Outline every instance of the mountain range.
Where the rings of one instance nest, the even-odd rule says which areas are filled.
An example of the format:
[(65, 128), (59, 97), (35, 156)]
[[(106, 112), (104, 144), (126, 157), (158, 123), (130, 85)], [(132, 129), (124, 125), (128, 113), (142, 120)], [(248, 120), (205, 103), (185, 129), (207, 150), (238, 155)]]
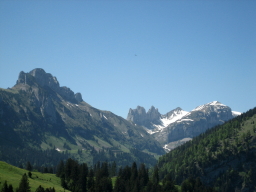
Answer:
[[(0, 145), (2, 152), (0, 156), (2, 160), (8, 159), (7, 156), (13, 156), (14, 160), (14, 154), (18, 149), (30, 148), (26, 151), (38, 150), (36, 151), (44, 151), (48, 149), (67, 153), (79, 160), (92, 164), (100, 160), (118, 161), (116, 163), (127, 164), (133, 161), (142, 162), (146, 158), (146, 164), (153, 165), (156, 161), (154, 155), (158, 156), (164, 154), (164, 151), (160, 144), (141, 126), (137, 126), (121, 117), (114, 114), (112, 112), (100, 110), (93, 107), (84, 101), (80, 93), (75, 93), (69, 88), (64, 86), (60, 86), (57, 78), (46, 72), (43, 69), (37, 68), (28, 73), (20, 72), (17, 82), (12, 88), (6, 89), (0, 89), (0, 136), (1, 138)], [(13, 146), (10, 150), (6, 150), (6, 146)], [(126, 158), (127, 162), (119, 160)]]
[[(185, 111), (178, 107), (163, 115), (153, 106), (147, 111), (139, 105), (136, 109), (130, 109), (126, 119), (116, 115), (109, 111), (98, 110), (84, 101), (80, 93), (75, 93), (68, 87), (61, 87), (57, 79), (42, 69), (38, 68), (26, 73), (21, 71), (16, 83), (12, 88), (0, 89), (0, 160), (23, 168), (28, 161), (39, 170), (49, 167), (53, 169), (58, 169), (57, 163), (72, 161), (76, 163), (87, 163), (92, 170), (100, 167), (100, 162), (112, 162), (115, 168), (123, 166), (118, 173), (123, 175), (127, 171), (135, 170), (129, 179), (136, 175), (136, 165), (143, 163), (149, 167), (156, 166), (151, 170), (154, 182), (158, 187), (160, 180), (169, 192), (170, 186), (174, 186), (173, 181), (180, 186), (182, 191), (195, 191), (199, 189), (205, 191), (201, 184), (217, 191), (239, 191), (246, 192), (255, 191), (256, 173), (255, 157), (256, 147), (256, 107), (242, 114), (231, 110), (231, 108), (217, 101), (201, 105), (190, 111)], [(133, 168), (127, 167), (133, 162)], [(153, 187), (149, 185), (148, 189)]]
[(127, 116), (127, 120), (132, 122), (137, 125), (143, 126), (147, 132), (151, 134), (164, 148), (165, 150), (169, 151), (182, 144), (190, 140), (194, 137), (217, 125), (222, 124), (227, 121), (241, 114), (240, 112), (232, 111), (231, 108), (217, 101), (214, 101), (209, 103), (199, 106), (189, 112), (185, 111), (178, 107), (163, 115), (159, 113), (158, 109), (153, 106), (146, 112), (143, 107), (139, 106), (135, 109), (130, 109)]

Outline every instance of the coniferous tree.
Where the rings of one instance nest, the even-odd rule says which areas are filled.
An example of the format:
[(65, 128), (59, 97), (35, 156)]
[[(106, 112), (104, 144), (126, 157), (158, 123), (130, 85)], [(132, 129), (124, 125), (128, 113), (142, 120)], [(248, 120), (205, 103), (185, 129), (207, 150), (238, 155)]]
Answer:
[(133, 162), (131, 169), (131, 182), (137, 181), (136, 180), (138, 176), (138, 174), (136, 162)]
[(124, 180), (119, 177), (121, 176), (118, 176), (116, 180), (114, 188), (114, 192), (125, 192), (125, 187)]
[(147, 184), (149, 180), (148, 171), (145, 166), (146, 165), (142, 163), (140, 166), (138, 173), (139, 181), (140, 189), (144, 188)]
[(62, 174), (61, 177), (61, 185), (64, 189), (68, 189), (67, 184), (65, 180), (65, 174)]
[(57, 167), (56, 174), (57, 177), (59, 177), (64, 173), (65, 169), (64, 163), (63, 160), (61, 160)]
[(22, 177), (20, 182), (19, 185), (18, 192), (30, 192), (30, 188), (28, 178), (26, 174), (26, 172)]
[(94, 178), (94, 174), (92, 169), (90, 169), (88, 176), (87, 188), (89, 192), (93, 192), (94, 190), (95, 183)]
[(2, 187), (1, 192), (9, 192), (9, 187), (8, 189), (7, 181), (5, 181)]
[(40, 185), (39, 186), (36, 190), (36, 192), (45, 192), (44, 188)]
[(79, 181), (78, 180), (79, 184), (78, 183), (79, 187), (79, 188), (81, 192), (86, 192), (87, 190), (87, 182), (88, 168), (86, 163), (84, 163), (80, 166), (80, 170)]
[(8, 191), (10, 192), (14, 192), (13, 189), (13, 188), (12, 184), (9, 184), (9, 188)]
[(31, 171), (32, 171), (32, 166), (29, 161), (28, 161), (26, 165), (26, 170)]
[(169, 174), (167, 174), (163, 180), (163, 192), (171, 192), (169, 191), (174, 192), (178, 192), (178, 189), (176, 188), (171, 176), (170, 172)]
[(29, 170), (28, 175), (30, 179), (32, 176), (32, 174)]
[(111, 169), (111, 176), (116, 176), (116, 172), (117, 166), (115, 160), (112, 164)]
[(156, 165), (154, 168), (153, 176), (152, 180), (154, 185), (158, 185), (159, 183), (159, 177), (158, 168)]

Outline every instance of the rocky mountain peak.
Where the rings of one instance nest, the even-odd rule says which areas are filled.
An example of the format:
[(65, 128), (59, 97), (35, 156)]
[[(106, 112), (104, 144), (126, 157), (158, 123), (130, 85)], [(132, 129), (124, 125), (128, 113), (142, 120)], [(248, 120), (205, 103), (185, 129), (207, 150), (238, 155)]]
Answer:
[(183, 111), (182, 108), (178, 107), (174, 109), (167, 113), (165, 114), (167, 115), (163, 115), (169, 119), (171, 117), (175, 116), (179, 114)]
[(148, 110), (147, 115), (147, 117), (149, 121), (153, 122), (158, 121), (161, 116), (161, 115), (158, 111), (158, 109), (153, 106)]
[(35, 69), (34, 69), (28, 73), (26, 73), (22, 71), (19, 74), (18, 81), (17, 79), (16, 85), (22, 85), (21, 87), (25, 85), (31, 86), (35, 83), (44, 88), (49, 88), (51, 89), (60, 95), (63, 99), (73, 103), (77, 103), (83, 101), (81, 93), (74, 94), (74, 92), (69, 88), (65, 86), (61, 87), (60, 86), (58, 81), (56, 77), (52, 76), (50, 73), (46, 73), (43, 68), (37, 68)]
[(138, 105), (136, 109), (130, 109), (128, 114), (127, 116), (127, 120), (130, 121), (131, 121), (139, 125), (143, 125), (147, 120), (147, 115), (144, 107), (139, 106)]
[(45, 86), (47, 86), (56, 91), (58, 90), (60, 86), (59, 87), (59, 83), (56, 77), (52, 76), (50, 73), (46, 73), (43, 69), (39, 68), (37, 68), (33, 70), (28, 73), (30, 74), (34, 77), (38, 84), (44, 87)]
[(203, 105), (201, 105), (192, 110), (193, 111), (205, 111), (203, 112), (211, 110), (216, 110), (220, 109), (229, 108), (229, 107), (217, 101), (214, 101)]
[(137, 107), (135, 111), (139, 114), (142, 115), (146, 114), (146, 111), (144, 107), (138, 106)]

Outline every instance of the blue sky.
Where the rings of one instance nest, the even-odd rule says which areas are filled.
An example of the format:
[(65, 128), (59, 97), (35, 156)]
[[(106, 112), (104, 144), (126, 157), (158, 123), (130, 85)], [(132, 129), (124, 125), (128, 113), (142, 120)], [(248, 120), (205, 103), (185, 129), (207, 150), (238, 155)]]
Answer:
[(8, 1), (0, 0), (0, 88), (11, 87), (15, 84), (20, 71), (28, 72), (35, 68), (42, 68), (57, 78), (61, 86), (67, 86), (75, 92), (81, 92), (84, 100), (96, 108), (109, 111), (126, 118), (129, 108), (136, 108), (139, 104), (147, 110), (153, 105), (163, 114), (177, 107), (189, 111), (198, 106), (216, 100), (229, 106), (236, 111), (244, 112), (256, 106), (256, 1), (180, 1), (176, 0), (170, 1), (142, 1), (81, 1)]

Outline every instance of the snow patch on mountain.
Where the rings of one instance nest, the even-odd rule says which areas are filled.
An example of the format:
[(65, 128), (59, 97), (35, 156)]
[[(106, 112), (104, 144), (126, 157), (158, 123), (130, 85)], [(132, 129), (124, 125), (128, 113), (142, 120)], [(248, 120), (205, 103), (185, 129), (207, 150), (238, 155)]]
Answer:
[(233, 117), (234, 117), (238, 116), (242, 114), (241, 112), (233, 111), (232, 112)]
[(162, 115), (162, 117), (160, 119), (160, 124), (153, 124), (153, 126), (159, 131), (151, 131), (148, 133), (152, 134), (156, 132), (161, 131), (165, 128), (172, 123), (173, 123), (179, 120), (187, 114), (189, 112), (182, 110), (175, 110), (177, 111), (173, 111), (173, 112), (169, 117), (166, 115)]
[(201, 105), (192, 110), (193, 111), (199, 111), (203, 109), (208, 106), (213, 106), (217, 109), (218, 109), (222, 107), (226, 107), (227, 106), (217, 101), (214, 101), (203, 105)]

